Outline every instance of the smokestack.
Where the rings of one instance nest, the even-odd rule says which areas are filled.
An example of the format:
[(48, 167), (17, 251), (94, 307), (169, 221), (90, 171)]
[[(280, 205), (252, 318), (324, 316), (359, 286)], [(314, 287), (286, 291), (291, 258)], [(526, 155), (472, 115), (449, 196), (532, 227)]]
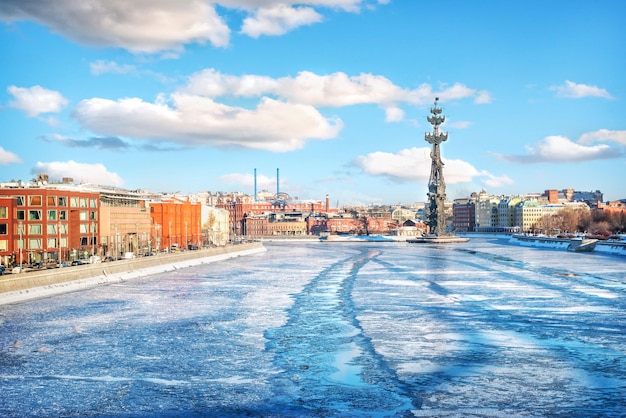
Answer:
[(276, 171), (276, 179), (277, 185), (276, 183), (277, 191), (277, 199), (281, 198), (280, 197), (280, 193), (279, 178), (279, 168), (277, 168)]
[(253, 201), (256, 202), (257, 200), (257, 175), (256, 168), (254, 168), (254, 197)]
[(325, 211), (328, 212), (329, 210), (330, 205), (329, 200), (329, 196), (330, 195), (326, 194), (325, 205)]

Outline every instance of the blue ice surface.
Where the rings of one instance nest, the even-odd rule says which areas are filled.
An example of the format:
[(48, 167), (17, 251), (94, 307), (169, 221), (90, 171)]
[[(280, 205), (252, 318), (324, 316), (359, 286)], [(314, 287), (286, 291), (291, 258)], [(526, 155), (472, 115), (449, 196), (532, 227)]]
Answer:
[(448, 245), (392, 243), (266, 243), (267, 252), (19, 304), (0, 306), (0, 416), (83, 416), (362, 417), (455, 416), (623, 416), (626, 406), (626, 263), (625, 257), (512, 246), (501, 240), (484, 238)]

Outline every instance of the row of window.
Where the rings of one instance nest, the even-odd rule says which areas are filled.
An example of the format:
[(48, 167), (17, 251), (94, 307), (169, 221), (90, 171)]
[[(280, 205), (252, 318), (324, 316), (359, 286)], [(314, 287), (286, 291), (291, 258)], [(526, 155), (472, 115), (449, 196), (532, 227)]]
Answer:
[[(43, 224), (30, 224), (26, 225), (22, 224), (18, 224), (16, 234), (31, 235), (43, 235)], [(47, 235), (60, 234), (68, 234), (68, 224), (58, 223), (60, 224), (45, 224)], [(97, 234), (97, 223), (84, 224), (80, 223), (79, 228), (80, 234)], [(7, 235), (9, 226), (5, 223), (0, 223), (0, 235)]]
[[(46, 196), (45, 198), (47, 206), (51, 206), (68, 207), (68, 201), (69, 203), (69, 207), (76, 208), (97, 208), (97, 198), (75, 197), (70, 197), (69, 199), (65, 196)], [(25, 206), (26, 200), (28, 200), (28, 206), (43, 206), (44, 197), (40, 195), (31, 195), (27, 196), (15, 196), (17, 201), (16, 206)]]
[[(57, 238), (49, 238), (46, 240), (47, 244), (46, 248), (43, 247), (44, 239), (38, 238), (30, 238), (27, 240), (16, 240), (16, 248), (32, 250), (39, 250), (55, 248), (59, 248)], [(97, 245), (97, 237), (80, 237), (80, 246), (85, 247), (91, 245)], [(4, 252), (8, 251), (8, 240), (0, 239), (0, 252)], [(68, 238), (60, 238), (60, 248), (68, 248)], [(26, 242), (29, 245), (26, 247)]]
[[(20, 221), (28, 220), (31, 221), (44, 220), (43, 215), (44, 211), (35, 209), (28, 210), (16, 210), (16, 219)], [(47, 221), (68, 220), (68, 210), (47, 210)], [(79, 219), (82, 221), (97, 221), (97, 211), (89, 211), (85, 210), (79, 212)], [(0, 206), (0, 219), (8, 219), (8, 207), (4, 207)]]

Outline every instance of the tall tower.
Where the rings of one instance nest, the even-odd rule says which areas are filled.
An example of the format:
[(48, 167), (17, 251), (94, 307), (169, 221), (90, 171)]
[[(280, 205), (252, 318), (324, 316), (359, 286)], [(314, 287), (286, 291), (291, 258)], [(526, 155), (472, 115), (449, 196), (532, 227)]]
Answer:
[(440, 144), (448, 139), (448, 133), (440, 131), (439, 127), (445, 120), (445, 116), (441, 115), (442, 109), (437, 106), (439, 98), (437, 97), (430, 111), (432, 115), (427, 117), (428, 122), (432, 125), (434, 131), (425, 133), (425, 140), (433, 146), (430, 155), (432, 163), (428, 188), (427, 224), (429, 228), (429, 233), (437, 237), (452, 235), (446, 231), (446, 218), (445, 214), (446, 188), (443, 172), (443, 164), (440, 153)]

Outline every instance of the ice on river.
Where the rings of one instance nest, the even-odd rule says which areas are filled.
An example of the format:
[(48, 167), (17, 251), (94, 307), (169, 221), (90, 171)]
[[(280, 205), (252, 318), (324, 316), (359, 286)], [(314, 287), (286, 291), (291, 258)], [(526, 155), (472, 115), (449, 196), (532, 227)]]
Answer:
[(261, 416), (265, 417), (550, 416), (624, 416), (626, 399), (626, 259), (622, 256), (568, 253), (564, 251), (511, 246), (505, 240), (483, 239), (443, 246), (399, 243), (266, 243), (267, 252), (19, 304), (0, 307), (0, 416)]

